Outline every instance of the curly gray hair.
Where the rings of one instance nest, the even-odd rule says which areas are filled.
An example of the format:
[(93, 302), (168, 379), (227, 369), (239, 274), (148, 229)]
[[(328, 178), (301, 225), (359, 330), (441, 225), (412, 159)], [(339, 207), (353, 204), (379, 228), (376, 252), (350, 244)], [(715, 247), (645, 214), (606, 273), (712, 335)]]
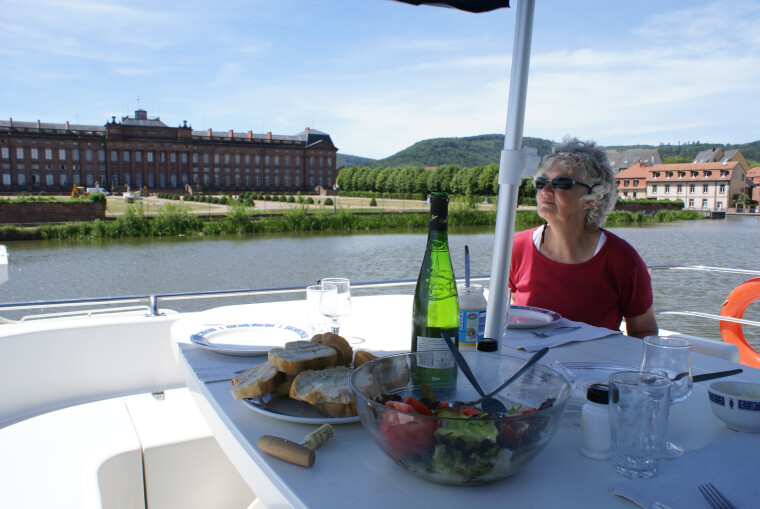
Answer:
[(587, 214), (585, 224), (586, 229), (592, 231), (601, 227), (614, 207), (617, 199), (617, 190), (614, 175), (614, 171), (609, 163), (605, 150), (591, 140), (583, 142), (577, 138), (566, 136), (561, 143), (554, 145), (551, 153), (545, 156), (539, 175), (550, 169), (560, 169), (573, 179), (594, 187), (589, 194), (583, 196), (582, 200), (594, 202)]

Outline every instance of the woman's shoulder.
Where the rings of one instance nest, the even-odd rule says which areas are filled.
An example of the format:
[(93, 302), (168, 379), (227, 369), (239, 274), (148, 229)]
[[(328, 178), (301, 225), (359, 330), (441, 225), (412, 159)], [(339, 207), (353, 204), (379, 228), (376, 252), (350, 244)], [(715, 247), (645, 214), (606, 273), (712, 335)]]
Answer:
[(605, 243), (609, 246), (610, 250), (614, 251), (616, 256), (626, 256), (633, 261), (641, 261), (643, 264), (643, 259), (632, 245), (622, 238), (612, 233), (608, 230), (602, 229), (607, 239)]

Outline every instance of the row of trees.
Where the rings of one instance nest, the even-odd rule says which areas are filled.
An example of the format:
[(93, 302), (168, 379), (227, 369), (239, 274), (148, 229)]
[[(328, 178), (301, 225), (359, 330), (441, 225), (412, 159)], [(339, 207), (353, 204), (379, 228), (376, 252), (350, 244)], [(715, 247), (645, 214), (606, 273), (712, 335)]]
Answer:
[(372, 191), (382, 193), (418, 193), (423, 195), (429, 192), (435, 191), (458, 195), (472, 194), (477, 195), (493, 195), (498, 193), (498, 164), (470, 168), (462, 168), (456, 165), (443, 165), (431, 170), (426, 170), (421, 167), (394, 167), (384, 168), (350, 167), (341, 169), (337, 175), (336, 182), (342, 191)]
[[(421, 167), (396, 167), (380, 168), (358, 167), (354, 166), (341, 169), (337, 175), (336, 182), (342, 191), (355, 192), (365, 192), (417, 194), (423, 196), (430, 192), (445, 192), (452, 195), (473, 196), (490, 196), (498, 194), (498, 165), (494, 163), (485, 166), (478, 166), (470, 168), (464, 168), (457, 165), (443, 165), (431, 170), (426, 170)], [(535, 196), (535, 190), (532, 179), (523, 179), (519, 194), (526, 197)]]

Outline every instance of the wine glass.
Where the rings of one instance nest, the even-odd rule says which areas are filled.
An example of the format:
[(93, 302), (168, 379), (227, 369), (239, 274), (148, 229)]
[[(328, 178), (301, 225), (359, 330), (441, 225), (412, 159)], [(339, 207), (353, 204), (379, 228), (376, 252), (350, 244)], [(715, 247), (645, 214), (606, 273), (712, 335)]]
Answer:
[(338, 334), (340, 327), (339, 319), (349, 314), (351, 310), (351, 304), (350, 281), (346, 278), (325, 278), (321, 280), (322, 290), (320, 300), (320, 312), (331, 319), (331, 329), (334, 334)]
[[(684, 400), (691, 394), (693, 385), (691, 362), (692, 344), (685, 340), (671, 337), (647, 336), (644, 340), (644, 348), (641, 366), (641, 371), (646, 371), (665, 374), (672, 382), (670, 396), (671, 405)], [(669, 441), (667, 441), (664, 458), (674, 458), (683, 455), (683, 448)]]

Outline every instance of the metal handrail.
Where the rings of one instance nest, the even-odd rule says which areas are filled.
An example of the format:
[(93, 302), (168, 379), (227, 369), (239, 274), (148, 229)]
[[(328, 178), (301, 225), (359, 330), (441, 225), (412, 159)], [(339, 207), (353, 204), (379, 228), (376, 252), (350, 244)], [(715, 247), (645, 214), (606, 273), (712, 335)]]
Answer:
[[(104, 297), (66, 299), (0, 303), (0, 311), (48, 308), (73, 307), (87, 305), (106, 305), (118, 303), (147, 303), (149, 311), (148, 316), (160, 316), (159, 301), (175, 301), (214, 298), (252, 296), (265, 294), (269, 295), (284, 294), (303, 292), (308, 285), (254, 288), (243, 289), (184, 292)], [(361, 289), (416, 285), (417, 279), (357, 282), (350, 283), (353, 289)], [(488, 275), (471, 276), (472, 281), (481, 281), (490, 279)], [(46, 314), (47, 318), (55, 317), (57, 314)], [(60, 313), (59, 316), (68, 316), (72, 313)], [(458, 281), (464, 281), (464, 278), (457, 278)]]
[[(240, 289), (166, 293), (107, 297), (83, 298), (0, 303), (0, 311), (84, 306), (134, 303), (147, 304), (148, 316), (161, 316), (159, 301), (174, 301), (264, 295), (290, 294), (304, 291), (307, 285), (271, 287)], [(760, 276), (760, 271), (696, 265), (657, 265), (647, 267), (650, 273), (659, 270), (685, 270), (728, 273), (756, 276)], [(755, 326), (760, 327), (760, 322), (686, 310), (655, 309), (655, 314), (664, 314), (683, 315)], [(404, 279), (400, 280), (352, 282), (351, 286), (356, 289), (363, 289), (414, 285), (417, 279)], [(39, 318), (50, 318), (68, 316), (75, 314), (63, 312), (32, 316)], [(471, 276), (472, 281), (491, 280), (489, 275)], [(22, 321), (32, 317), (22, 317)], [(465, 278), (458, 278), (462, 282)]]
[(654, 311), (655, 314), (667, 314), (691, 316), (729, 322), (737, 323), (745, 325), (760, 326), (760, 322), (732, 317), (728, 316), (724, 316), (700, 312), (683, 310), (675, 310), (663, 309)]
[(760, 271), (741, 269), (737, 269), (697, 265), (658, 265), (656, 266), (647, 266), (650, 274), (656, 270), (686, 270), (703, 271), (718, 272), (738, 274), (760, 276)]

